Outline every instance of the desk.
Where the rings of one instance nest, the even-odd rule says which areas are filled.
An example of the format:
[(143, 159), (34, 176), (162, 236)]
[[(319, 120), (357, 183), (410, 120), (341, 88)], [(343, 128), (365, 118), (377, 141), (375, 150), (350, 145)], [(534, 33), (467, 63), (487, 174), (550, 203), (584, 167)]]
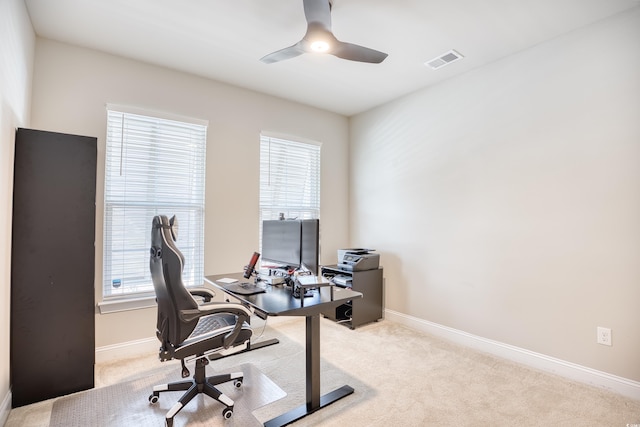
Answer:
[(243, 278), (242, 273), (206, 276), (205, 280), (221, 291), (225, 292), (261, 313), (267, 316), (306, 316), (306, 403), (266, 422), (264, 427), (278, 427), (287, 425), (312, 413), (344, 397), (353, 393), (354, 389), (346, 385), (322, 396), (320, 394), (320, 315), (324, 310), (344, 304), (346, 301), (362, 297), (362, 294), (348, 289), (329, 287), (321, 287), (310, 296), (303, 299), (293, 297), (291, 291), (281, 285), (277, 286), (265, 285), (266, 292), (252, 295), (239, 295), (228, 292), (215, 281), (225, 278), (233, 278), (242, 282), (248, 280)]

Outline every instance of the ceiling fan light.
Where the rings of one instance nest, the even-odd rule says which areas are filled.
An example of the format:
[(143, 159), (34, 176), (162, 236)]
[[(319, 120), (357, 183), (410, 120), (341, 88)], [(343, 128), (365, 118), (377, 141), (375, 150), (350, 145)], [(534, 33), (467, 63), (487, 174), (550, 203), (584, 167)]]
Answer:
[(328, 51), (330, 46), (329, 43), (323, 40), (318, 40), (311, 43), (311, 49), (315, 52), (323, 53)]

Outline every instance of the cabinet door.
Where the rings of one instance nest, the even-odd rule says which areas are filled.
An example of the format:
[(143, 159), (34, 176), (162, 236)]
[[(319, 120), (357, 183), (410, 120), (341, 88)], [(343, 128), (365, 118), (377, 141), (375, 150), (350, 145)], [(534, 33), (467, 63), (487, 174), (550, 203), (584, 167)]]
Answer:
[(96, 159), (97, 148), (95, 138), (24, 129), (17, 129), (15, 151), (11, 278), (11, 319), (10, 358), (13, 407), (20, 406), (93, 387), (95, 352), (94, 311), (95, 213)]
[(352, 326), (354, 327), (371, 322), (377, 321), (382, 318), (382, 306), (383, 302), (382, 279), (383, 271), (380, 267), (379, 269), (353, 272), (353, 290), (363, 293), (363, 298), (353, 300)]

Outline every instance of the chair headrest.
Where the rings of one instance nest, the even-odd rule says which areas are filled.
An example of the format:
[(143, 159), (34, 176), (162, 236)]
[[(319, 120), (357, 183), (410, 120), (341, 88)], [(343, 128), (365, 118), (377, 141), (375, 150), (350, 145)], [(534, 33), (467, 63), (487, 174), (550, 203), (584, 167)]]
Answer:
[(174, 214), (170, 219), (163, 215), (159, 215), (154, 217), (153, 226), (156, 229), (163, 229), (168, 230), (172, 240), (177, 242), (179, 226), (177, 218)]
[(169, 221), (170, 230), (171, 232), (171, 236), (174, 241), (177, 241), (179, 227), (177, 218), (174, 214)]

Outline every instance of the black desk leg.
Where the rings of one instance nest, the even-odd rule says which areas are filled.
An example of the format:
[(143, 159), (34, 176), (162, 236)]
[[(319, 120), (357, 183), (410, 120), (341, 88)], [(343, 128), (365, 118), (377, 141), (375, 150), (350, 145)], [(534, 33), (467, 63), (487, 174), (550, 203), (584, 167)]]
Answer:
[(336, 401), (353, 393), (354, 389), (347, 385), (341, 387), (320, 397), (320, 314), (306, 316), (306, 404), (300, 406), (264, 423), (264, 427), (282, 427), (292, 423)]
[(320, 315), (306, 316), (306, 398), (307, 408), (311, 410), (320, 406)]

